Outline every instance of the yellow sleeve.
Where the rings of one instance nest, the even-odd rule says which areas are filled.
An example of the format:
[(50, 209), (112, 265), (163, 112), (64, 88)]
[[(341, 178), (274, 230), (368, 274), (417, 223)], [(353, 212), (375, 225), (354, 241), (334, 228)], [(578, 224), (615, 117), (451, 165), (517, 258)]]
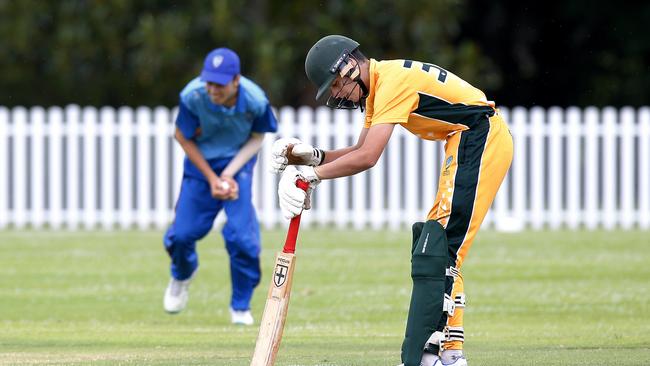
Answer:
[(366, 125), (369, 127), (376, 124), (393, 123), (406, 123), (411, 112), (417, 108), (418, 102), (418, 95), (403, 77), (393, 77), (391, 78), (379, 79), (377, 85), (372, 107), (372, 114), (366, 118)]

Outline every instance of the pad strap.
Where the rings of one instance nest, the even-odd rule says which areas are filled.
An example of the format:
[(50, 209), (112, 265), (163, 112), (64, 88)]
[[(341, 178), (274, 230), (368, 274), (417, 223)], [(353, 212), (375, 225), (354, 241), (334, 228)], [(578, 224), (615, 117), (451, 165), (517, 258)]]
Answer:
[(460, 270), (456, 267), (447, 267), (446, 270), (446, 276), (448, 277), (452, 277), (456, 278), (459, 276), (460, 272)]
[(455, 307), (458, 308), (465, 308), (466, 300), (465, 294), (463, 293), (457, 293), (454, 299)]
[(456, 306), (450, 295), (446, 294), (444, 295), (443, 310), (443, 311), (447, 313), (449, 317), (454, 315), (455, 307)]
[(447, 326), (444, 330), (444, 338), (443, 342), (457, 341), (464, 342), (464, 328), (462, 327), (453, 327)]

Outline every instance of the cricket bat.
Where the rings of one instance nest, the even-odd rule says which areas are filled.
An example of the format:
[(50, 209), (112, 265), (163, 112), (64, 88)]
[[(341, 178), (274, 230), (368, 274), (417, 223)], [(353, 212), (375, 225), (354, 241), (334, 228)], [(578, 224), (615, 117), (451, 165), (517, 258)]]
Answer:
[[(291, 220), (283, 251), (276, 253), (274, 269), (264, 310), (254, 353), (250, 366), (273, 366), (280, 345), (289, 304), (295, 260), (295, 249), (300, 220), (300, 214)], [(306, 191), (309, 186), (308, 182), (299, 179), (295, 185)]]

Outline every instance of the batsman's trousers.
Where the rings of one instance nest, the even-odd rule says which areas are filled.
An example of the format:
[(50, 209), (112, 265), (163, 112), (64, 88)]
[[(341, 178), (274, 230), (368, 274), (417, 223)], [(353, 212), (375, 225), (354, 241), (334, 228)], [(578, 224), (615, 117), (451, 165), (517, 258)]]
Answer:
[(453, 134), (447, 140), (445, 146), (445, 158), (441, 171), (436, 200), (426, 219), (436, 219), (445, 229), (447, 235), (449, 247), (450, 267), (455, 267), (452, 272), (453, 276), (448, 275), (446, 292), (457, 305), (452, 315), (446, 318), (447, 340), (444, 345), (445, 349), (461, 349), (464, 338), (463, 320), (464, 304), (464, 293), (462, 272), (460, 270), (480, 226), (486, 215), (511, 164), (513, 156), (513, 144), (512, 137), (505, 122), (498, 112), (495, 115), (486, 119), (485, 123), (471, 129)]
[[(259, 259), (260, 249), (260, 230), (255, 210), (252, 201), (252, 191), (253, 169), (256, 158), (252, 158), (234, 177), (239, 186), (239, 197), (235, 200), (219, 200), (212, 197), (209, 185), (200, 172), (187, 159), (179, 197), (176, 205), (175, 218), (164, 237), (164, 246), (171, 258), (171, 275), (178, 280), (184, 280), (192, 276), (198, 265), (198, 258), (196, 250), (196, 242), (208, 234), (218, 213), (224, 208), (228, 220), (223, 228), (222, 233), (230, 260), (230, 269), (232, 288), (231, 307), (236, 310), (249, 310), (254, 288), (258, 285), (261, 275)], [(212, 168), (219, 175), (231, 159), (219, 159), (214, 161), (208, 161)]]

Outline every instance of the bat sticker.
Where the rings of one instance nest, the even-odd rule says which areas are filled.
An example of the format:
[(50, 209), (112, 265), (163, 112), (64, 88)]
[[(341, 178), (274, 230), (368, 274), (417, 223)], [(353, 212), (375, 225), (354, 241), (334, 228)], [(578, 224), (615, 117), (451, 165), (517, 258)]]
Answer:
[(280, 287), (285, 283), (287, 275), (288, 267), (284, 265), (280, 264), (277, 264), (274, 273), (274, 283), (276, 287)]

